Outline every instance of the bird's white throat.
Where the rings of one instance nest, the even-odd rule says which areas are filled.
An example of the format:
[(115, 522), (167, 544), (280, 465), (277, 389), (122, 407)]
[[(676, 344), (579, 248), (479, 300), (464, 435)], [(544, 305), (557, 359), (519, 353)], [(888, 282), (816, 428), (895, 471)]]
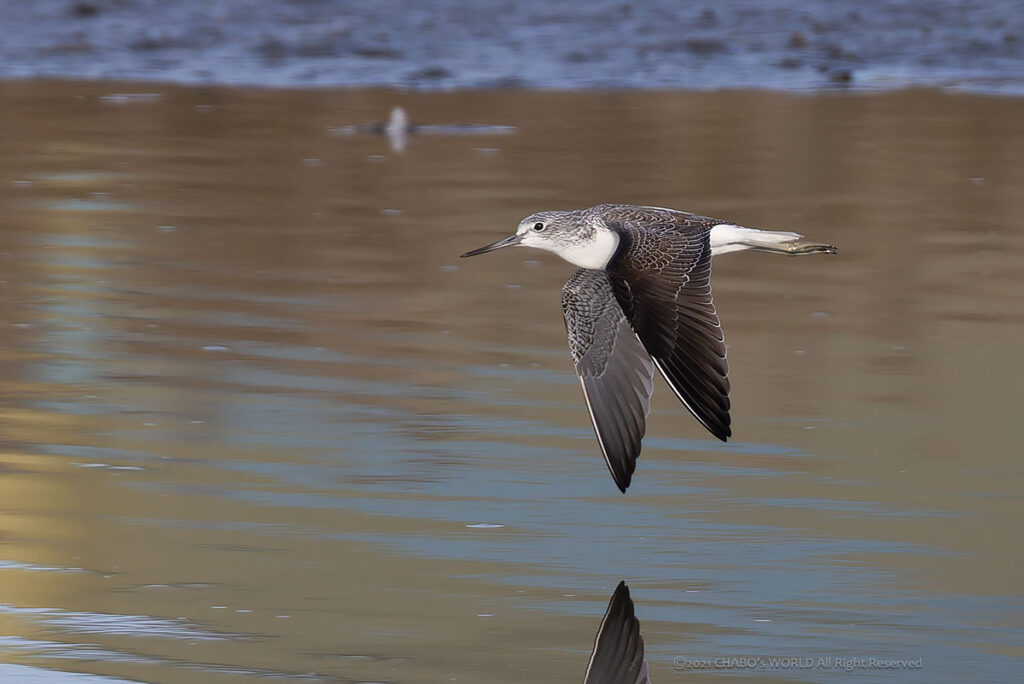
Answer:
[(595, 229), (588, 240), (583, 242), (541, 241), (524, 240), (523, 245), (537, 247), (553, 253), (570, 263), (579, 267), (589, 269), (602, 269), (606, 267), (614, 255), (619, 245), (619, 235), (613, 231), (606, 228), (602, 227)]

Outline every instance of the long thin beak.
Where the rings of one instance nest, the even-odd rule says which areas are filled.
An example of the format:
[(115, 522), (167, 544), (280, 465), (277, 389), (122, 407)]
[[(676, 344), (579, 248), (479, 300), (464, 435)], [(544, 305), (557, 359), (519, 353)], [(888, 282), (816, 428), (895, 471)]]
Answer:
[(461, 259), (493, 251), (501, 248), (518, 245), (521, 241), (520, 235), (513, 235), (490, 244), (467, 252), (461, 255)]

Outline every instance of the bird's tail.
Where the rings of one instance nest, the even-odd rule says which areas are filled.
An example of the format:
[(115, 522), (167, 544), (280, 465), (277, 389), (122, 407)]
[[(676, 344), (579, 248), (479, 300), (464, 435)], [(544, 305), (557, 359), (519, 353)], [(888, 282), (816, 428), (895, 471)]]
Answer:
[[(833, 245), (802, 240), (803, 236), (795, 232), (759, 230), (737, 226), (715, 226), (711, 234), (713, 253), (724, 253), (748, 249), (788, 255), (798, 255), (814, 253), (837, 253), (837, 248)], [(725, 229), (716, 235), (718, 229)]]

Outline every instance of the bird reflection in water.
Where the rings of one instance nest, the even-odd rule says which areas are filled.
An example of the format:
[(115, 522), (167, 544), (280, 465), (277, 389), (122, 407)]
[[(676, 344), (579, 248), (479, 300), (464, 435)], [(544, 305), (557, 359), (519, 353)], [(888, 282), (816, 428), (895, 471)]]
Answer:
[(607, 609), (598, 629), (593, 650), (584, 679), (584, 684), (649, 684), (650, 680), (644, 649), (644, 644), (628, 587), (624, 581), (620, 581), (611, 598)]

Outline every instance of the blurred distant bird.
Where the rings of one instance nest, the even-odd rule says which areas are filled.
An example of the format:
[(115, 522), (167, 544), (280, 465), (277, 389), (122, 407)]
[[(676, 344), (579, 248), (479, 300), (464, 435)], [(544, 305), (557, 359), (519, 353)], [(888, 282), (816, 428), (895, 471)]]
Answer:
[(391, 150), (396, 153), (400, 153), (405, 150), (407, 139), (407, 135), (415, 130), (414, 126), (409, 122), (408, 117), (404, 109), (400, 107), (395, 107), (392, 111), (388, 121), (384, 128), (384, 133), (388, 138)]
[(538, 212), (521, 221), (514, 235), (461, 255), (468, 257), (511, 246), (527, 246), (547, 250), (580, 267), (562, 289), (562, 305), (570, 348), (602, 453), (618, 487), (623, 493), (630, 484), (645, 432), (655, 367), (688, 410), (715, 436), (725, 442), (731, 433), (728, 367), (723, 333), (712, 299), (710, 281), (712, 255), (750, 249), (791, 255), (838, 251), (831, 245), (801, 241), (798, 233), (752, 229), (700, 215), (659, 207), (605, 204), (581, 210)]
[(622, 580), (613, 594), (599, 628), (583, 684), (650, 684), (643, 640), (639, 630), (639, 624), (627, 584)]
[(390, 149), (393, 153), (400, 154), (406, 149), (409, 136), (414, 135), (452, 136), (471, 135), (487, 136), (506, 135), (516, 132), (513, 126), (481, 124), (419, 124), (411, 120), (402, 107), (393, 107), (387, 121), (381, 121), (365, 124), (344, 126), (330, 129), (334, 135), (347, 136), (362, 134), (382, 135), (387, 137)]

